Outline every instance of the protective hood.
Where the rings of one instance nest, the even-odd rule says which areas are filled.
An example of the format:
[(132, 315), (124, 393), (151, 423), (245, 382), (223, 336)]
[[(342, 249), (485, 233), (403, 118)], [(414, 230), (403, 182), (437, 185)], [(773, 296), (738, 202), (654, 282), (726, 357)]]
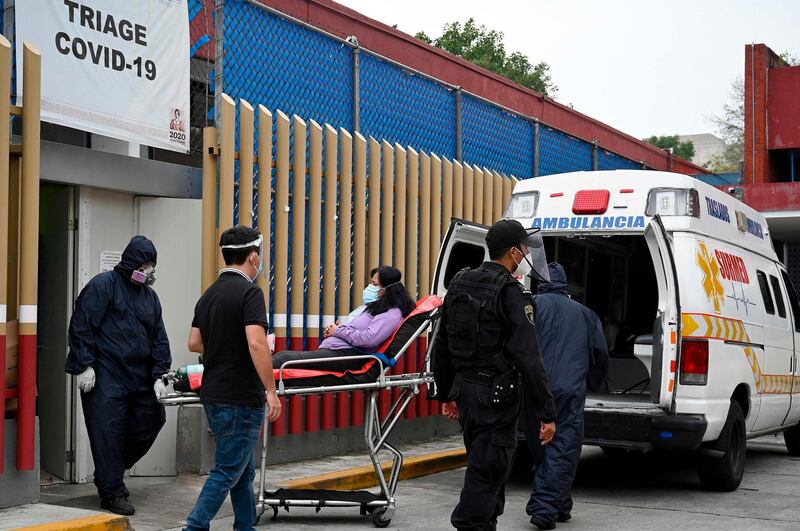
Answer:
[(557, 262), (548, 263), (549, 281), (541, 281), (538, 285), (537, 291), (539, 294), (548, 293), (559, 293), (564, 295), (568, 295), (566, 275), (563, 267)]
[(147, 238), (138, 234), (132, 238), (123, 252), (121, 260), (119, 264), (113, 269), (129, 279), (132, 272), (148, 262), (155, 264), (157, 261), (157, 252), (153, 243)]

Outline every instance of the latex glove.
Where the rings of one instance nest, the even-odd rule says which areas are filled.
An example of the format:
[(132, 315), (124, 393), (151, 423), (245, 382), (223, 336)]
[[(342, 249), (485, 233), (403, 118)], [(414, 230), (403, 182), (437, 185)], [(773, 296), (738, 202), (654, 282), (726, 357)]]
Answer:
[(95, 370), (91, 367), (89, 367), (81, 373), (76, 376), (78, 386), (82, 393), (86, 393), (92, 390), (95, 385), (96, 381)]
[(153, 388), (157, 399), (166, 397), (168, 393), (167, 387), (161, 379), (157, 379), (154, 384)]

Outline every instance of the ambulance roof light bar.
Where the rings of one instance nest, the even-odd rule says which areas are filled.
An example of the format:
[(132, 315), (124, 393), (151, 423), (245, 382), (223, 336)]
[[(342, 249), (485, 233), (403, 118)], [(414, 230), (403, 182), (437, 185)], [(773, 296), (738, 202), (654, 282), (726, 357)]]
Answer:
[(697, 189), (663, 188), (653, 188), (648, 194), (647, 204), (645, 214), (649, 216), (653, 216), (657, 214), (661, 216), (691, 216), (696, 218), (700, 218), (700, 207)]
[(608, 207), (610, 192), (604, 189), (596, 190), (581, 190), (575, 193), (572, 210), (574, 214), (593, 214), (597, 215), (605, 213)]

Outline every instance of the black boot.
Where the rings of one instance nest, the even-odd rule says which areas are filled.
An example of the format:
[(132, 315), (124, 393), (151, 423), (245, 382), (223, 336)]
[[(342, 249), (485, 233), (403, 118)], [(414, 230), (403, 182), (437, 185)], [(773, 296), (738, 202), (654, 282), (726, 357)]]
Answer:
[(531, 516), (530, 523), (537, 527), (540, 530), (550, 530), (555, 529), (556, 525), (555, 522), (546, 522), (540, 519), (535, 516)]
[(129, 516), (135, 514), (135, 507), (128, 501), (127, 497), (118, 497), (116, 498), (109, 498), (101, 501), (101, 508), (105, 509), (119, 515)]

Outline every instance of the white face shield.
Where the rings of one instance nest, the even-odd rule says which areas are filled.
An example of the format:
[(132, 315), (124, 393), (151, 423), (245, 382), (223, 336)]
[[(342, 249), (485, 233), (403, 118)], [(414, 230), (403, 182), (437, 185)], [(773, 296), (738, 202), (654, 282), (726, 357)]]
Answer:
[(521, 241), (519, 245), (524, 245), (528, 248), (528, 253), (525, 258), (530, 262), (531, 268), (531, 276), (540, 281), (550, 281), (545, 250), (541, 234), (539, 229), (526, 229), (528, 236), (525, 240)]
[(266, 272), (264, 266), (264, 240), (262, 235), (251, 242), (243, 244), (236, 244), (222, 245), (220, 249), (242, 249), (256, 247), (258, 251), (260, 263), (258, 271), (256, 275), (261, 274), (266, 276)]

